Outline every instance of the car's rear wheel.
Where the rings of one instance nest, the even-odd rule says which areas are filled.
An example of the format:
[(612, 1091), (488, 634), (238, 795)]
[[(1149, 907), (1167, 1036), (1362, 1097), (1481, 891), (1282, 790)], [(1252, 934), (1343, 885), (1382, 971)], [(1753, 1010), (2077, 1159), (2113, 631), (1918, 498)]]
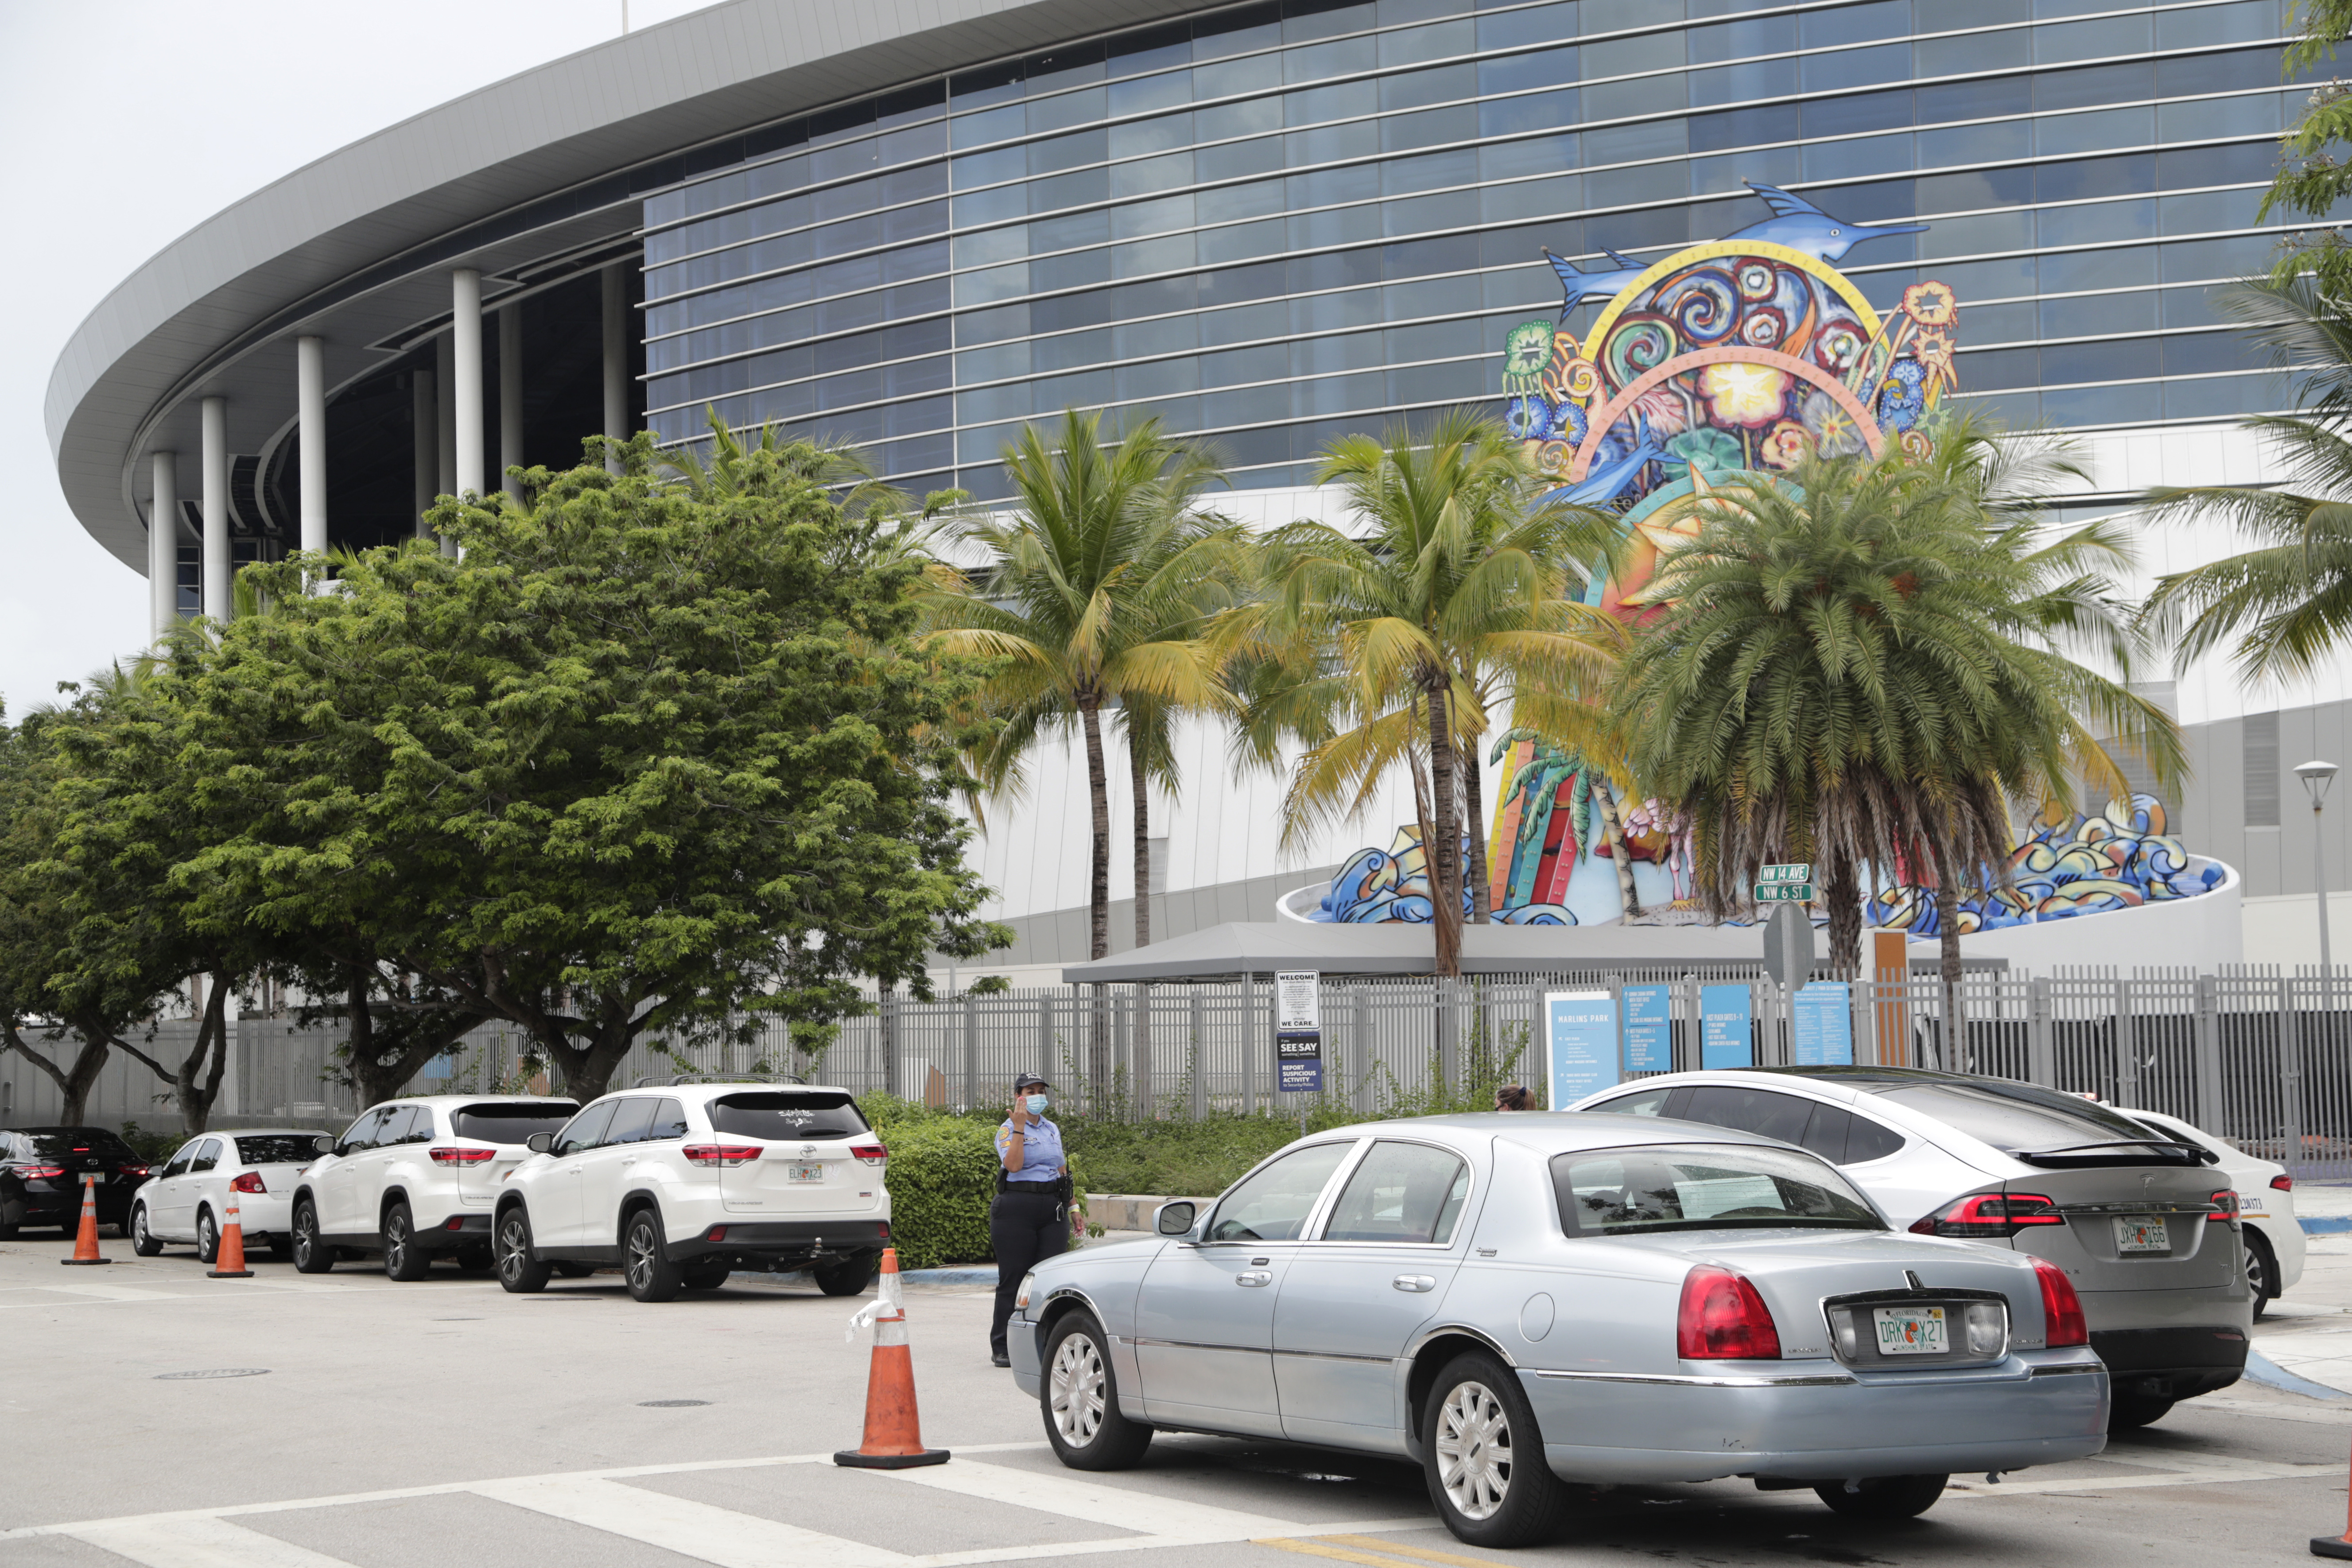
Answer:
[(2246, 1273), (2253, 1298), (2253, 1315), (2258, 1321), (2264, 1316), (2269, 1303), (2278, 1299), (2282, 1293), (2279, 1267), (2272, 1246), (2260, 1232), (2249, 1226), (2243, 1232), (2246, 1249)]
[(412, 1282), (425, 1279), (431, 1265), (431, 1255), (416, 1243), (413, 1215), (407, 1203), (394, 1203), (385, 1213), (380, 1230), (385, 1274), (394, 1281)]
[(1449, 1531), (1466, 1543), (1495, 1548), (1514, 1547), (1541, 1540), (1557, 1531), (1564, 1514), (1568, 1493), (1545, 1463), (1541, 1435), (1517, 1378), (1491, 1355), (1473, 1352), (1458, 1357), (1442, 1372), (1430, 1392), (1423, 1419), (1424, 1468), (1431, 1498)]
[(1138, 1464), (1150, 1445), (1155, 1429), (1125, 1417), (1119, 1408), (1106, 1333), (1090, 1313), (1076, 1310), (1055, 1321), (1043, 1351), (1040, 1404), (1048, 1441), (1065, 1466), (1086, 1470), (1124, 1469)]
[(495, 1269), (503, 1290), (512, 1293), (536, 1293), (545, 1289), (551, 1272), (551, 1265), (534, 1256), (531, 1230), (524, 1209), (518, 1204), (498, 1218), (493, 1243)]
[(293, 1263), (298, 1272), (308, 1274), (323, 1274), (335, 1267), (334, 1250), (321, 1240), (314, 1205), (306, 1197), (296, 1204), (291, 1219)]
[(1813, 1489), (1824, 1505), (1846, 1517), (1884, 1521), (1915, 1517), (1934, 1505), (1945, 1489), (1948, 1477), (1939, 1474), (1862, 1479), (1854, 1481), (1822, 1483)]
[(153, 1236), (149, 1225), (148, 1213), (143, 1204), (133, 1206), (131, 1223), (132, 1249), (138, 1257), (150, 1258), (161, 1255), (164, 1248), (162, 1241)]
[(878, 1265), (878, 1257), (867, 1254), (814, 1269), (813, 1275), (821, 1290), (828, 1296), (847, 1297), (862, 1294), (874, 1279)]
[(209, 1208), (200, 1208), (197, 1215), (196, 1230), (196, 1249), (198, 1260), (208, 1265), (216, 1263), (220, 1241), (220, 1229)]
[(685, 1285), (678, 1265), (669, 1258), (656, 1213), (642, 1208), (630, 1217), (625, 1229), (623, 1247), (624, 1268), (628, 1291), (635, 1300), (644, 1302), (659, 1302), (674, 1300)]
[(2168, 1413), (2176, 1402), (2172, 1396), (2129, 1386), (2116, 1386), (2112, 1389), (2108, 1429), (2110, 1433), (2141, 1427), (2153, 1424)]
[(727, 1259), (721, 1258), (715, 1261), (702, 1262), (681, 1268), (681, 1279), (684, 1289), (698, 1291), (716, 1289), (723, 1286), (731, 1273), (731, 1263)]

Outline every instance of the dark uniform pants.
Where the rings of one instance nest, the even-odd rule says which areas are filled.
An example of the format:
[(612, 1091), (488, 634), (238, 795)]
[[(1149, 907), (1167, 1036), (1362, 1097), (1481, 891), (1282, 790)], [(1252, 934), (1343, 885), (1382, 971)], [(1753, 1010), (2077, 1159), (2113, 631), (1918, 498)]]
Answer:
[(995, 1194), (990, 1211), (990, 1234), (999, 1272), (990, 1333), (992, 1351), (1002, 1352), (1007, 1350), (1007, 1326), (1022, 1279), (1037, 1261), (1064, 1252), (1067, 1243), (1067, 1214), (1055, 1195), (1039, 1193), (1005, 1192)]

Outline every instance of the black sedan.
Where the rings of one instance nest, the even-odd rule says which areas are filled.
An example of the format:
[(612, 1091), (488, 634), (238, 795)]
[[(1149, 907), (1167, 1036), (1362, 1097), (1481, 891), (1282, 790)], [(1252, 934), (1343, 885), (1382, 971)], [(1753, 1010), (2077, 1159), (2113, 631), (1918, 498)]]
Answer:
[(127, 1226), (131, 1193), (150, 1175), (148, 1164), (119, 1136), (103, 1129), (82, 1127), (38, 1127), (0, 1131), (0, 1238), (13, 1238), (21, 1227), (55, 1226), (69, 1236), (79, 1229), (85, 1177), (96, 1174), (98, 1219), (101, 1225)]

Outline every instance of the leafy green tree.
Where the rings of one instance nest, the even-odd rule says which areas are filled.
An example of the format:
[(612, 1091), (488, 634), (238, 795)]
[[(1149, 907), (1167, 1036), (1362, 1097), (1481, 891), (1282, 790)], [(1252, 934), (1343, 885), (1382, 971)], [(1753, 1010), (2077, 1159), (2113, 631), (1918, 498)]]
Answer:
[(1402, 763), (1415, 789), (1433, 891), (1438, 974), (1458, 976), (1464, 889), (1462, 817), (1469, 807), (1472, 895), (1483, 918), (1488, 881), (1475, 776), (1475, 738), (1487, 729), (1497, 672), (1520, 703), (1555, 722), (1569, 717), (1574, 693), (1592, 690), (1612, 667), (1622, 634), (1614, 621), (1570, 595), (1582, 586), (1580, 563), (1606, 560), (1616, 547), (1617, 527), (1604, 514), (1542, 498), (1549, 486), (1499, 425), (1464, 410), (1440, 416), (1424, 433), (1341, 437), (1326, 450), (1317, 482), (1339, 485), (1359, 531), (1301, 521), (1275, 531), (1263, 542), (1263, 601), (1235, 615), (1222, 640), (1257, 666), (1244, 743), (1262, 761), (1278, 755), (1283, 736), (1305, 742), (1283, 807), (1286, 842), (1318, 822), (1361, 815), (1383, 773)]
[(1934, 872), (1948, 922), (1958, 888), (1981, 867), (2005, 877), (2011, 801), (2070, 803), (2077, 773), (2116, 785), (2122, 779), (2099, 734), (2127, 735), (2165, 777), (2180, 770), (2179, 734), (2160, 708), (2066, 656), (2062, 646), (2079, 637), (2105, 637), (2110, 654), (2126, 650), (2094, 566), (2121, 558), (2121, 539), (2105, 523), (2052, 540), (2035, 513), (1998, 504), (2019, 479), (1981, 435), (1966, 426), (1941, 436), (1951, 454), (1938, 462), (1811, 458), (1781, 482), (1760, 475), (1705, 489), (1679, 506), (1701, 521), (1696, 539), (1659, 565), (1659, 593), (1673, 603), (1638, 635), (1616, 703), (1630, 764), (1650, 790), (1695, 814), (1699, 901), (1718, 919), (1749, 914), (1752, 883), (1764, 862), (1792, 859), (1822, 864), (1833, 966), (1849, 974), (1859, 968), (1863, 868)]
[(948, 808), (957, 749), (974, 739), (952, 721), (973, 673), (915, 650), (920, 562), (892, 544), (890, 515), (845, 513), (803, 446), (751, 449), (723, 488), (662, 478), (642, 436), (615, 476), (596, 466), (526, 475), (524, 501), (443, 502), (431, 520), (460, 556), (418, 543), (352, 557), (331, 594), (302, 594), (303, 562), (251, 569), (271, 608), (224, 629), (205, 699), (215, 789), (245, 799), (248, 826), (184, 864), (178, 875), (216, 893), (218, 917), (332, 937), (353, 994), (397, 1018), (415, 986), (449, 1028), (469, 1013), (517, 1024), (574, 1096), (601, 1094), (625, 1054), (646, 1033), (708, 1034), (781, 1016), (804, 1050), (819, 1050), (866, 977), (927, 994), (926, 950), (976, 955), (1005, 936), (972, 916), (982, 892), (959, 858), (966, 831)]
[[(2352, 196), (2352, 161), (2345, 153), (2352, 145), (2352, 94), (2339, 79), (2316, 84), (2308, 94), (2305, 114), (2283, 139), (2281, 164), (2257, 214), (2257, 221), (2273, 221), (2273, 212), (2313, 220), (2320, 226), (2290, 235), (2283, 243), (2272, 277), (2282, 283), (2301, 274), (2315, 273), (2326, 291), (2341, 298), (2352, 279), (2352, 247), (2347, 247), (2338, 222), (2346, 199)], [(2297, 0), (2291, 23), (2303, 36), (2285, 51), (2282, 66), (2290, 78), (2335, 59), (2337, 48), (2352, 32), (2352, 0)]]
[[(980, 700), (1003, 725), (979, 760), (980, 779), (992, 792), (1017, 789), (1025, 756), (1042, 739), (1076, 726), (1084, 739), (1090, 806), (1089, 941), (1091, 957), (1108, 954), (1109, 805), (1101, 715), (1105, 708), (1132, 701), (1146, 740), (1172, 710), (1217, 710), (1226, 701), (1215, 663), (1199, 635), (1218, 606), (1213, 585), (1227, 580), (1237, 533), (1202, 506), (1202, 493), (1222, 478), (1207, 451), (1166, 438), (1156, 419), (1143, 419), (1107, 443), (1097, 414), (1068, 410), (1053, 436), (1032, 425), (1004, 449), (1003, 462), (1016, 489), (1017, 511), (973, 519), (960, 529), (961, 542), (983, 557), (972, 578), (945, 582), (928, 600), (933, 648), (998, 661)], [(1130, 754), (1151, 763), (1130, 730)], [(1148, 806), (1139, 792), (1139, 822)]]

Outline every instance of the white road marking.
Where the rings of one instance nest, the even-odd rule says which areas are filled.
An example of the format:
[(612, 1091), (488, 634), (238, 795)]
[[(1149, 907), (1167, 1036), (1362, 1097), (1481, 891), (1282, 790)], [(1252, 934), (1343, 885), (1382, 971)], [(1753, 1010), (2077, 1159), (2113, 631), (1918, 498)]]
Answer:
[(2212, 1484), (2334, 1476), (2345, 1472), (2341, 1463), (2293, 1464), (2253, 1460), (2221, 1459), (2191, 1464), (2169, 1459), (2145, 1458), (2116, 1457), (2111, 1463), (2164, 1467), (2159, 1473), (2010, 1480), (1990, 1486), (1979, 1478), (1965, 1480), (1956, 1479), (1948, 1485), (1947, 1497), (1992, 1497), (2060, 1491), (2093, 1491), (2166, 1486)]
[(644, 1489), (625, 1487), (603, 1478), (562, 1476), (477, 1484), (470, 1489), (476, 1495), (563, 1519), (725, 1568), (901, 1568), (911, 1561), (906, 1555), (792, 1525)]
[(1009, 1504), (1039, 1511), (1136, 1531), (1169, 1542), (1247, 1540), (1262, 1535), (1294, 1532), (1298, 1527), (1292, 1521), (1208, 1506), (1180, 1499), (1134, 1491), (1071, 1474), (1055, 1475), (982, 1464), (950, 1464), (912, 1469), (871, 1472), (892, 1480)]
[(78, 1281), (74, 1283), (30, 1287), (36, 1290), (110, 1302), (158, 1300), (186, 1298), (201, 1292), (173, 1291)]
[(78, 1527), (64, 1533), (152, 1568), (352, 1568), (344, 1560), (324, 1555), (216, 1517), (169, 1521), (134, 1521)]

